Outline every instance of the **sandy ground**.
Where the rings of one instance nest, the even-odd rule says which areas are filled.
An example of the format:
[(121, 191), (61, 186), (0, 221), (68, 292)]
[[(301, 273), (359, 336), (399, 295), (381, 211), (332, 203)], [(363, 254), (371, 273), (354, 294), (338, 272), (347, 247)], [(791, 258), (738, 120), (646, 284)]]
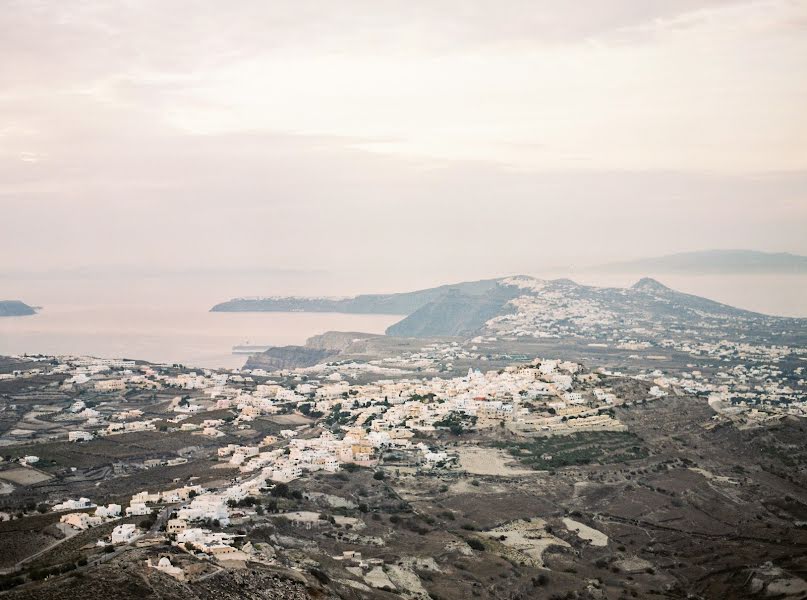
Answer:
[(212, 469), (237, 469), (238, 467), (234, 465), (229, 464), (229, 462), (221, 462), (209, 467)]
[(480, 475), (508, 476), (534, 474), (537, 472), (535, 471), (510, 465), (514, 460), (504, 452), (494, 448), (471, 447), (459, 448), (460, 467), (469, 473)]
[(796, 595), (801, 596), (807, 592), (807, 584), (804, 580), (797, 578), (786, 578), (773, 581), (767, 585), (766, 591), (768, 595)]
[(365, 582), (372, 587), (379, 588), (384, 588), (397, 589), (390, 579), (381, 567), (377, 566), (364, 575)]
[(614, 564), (623, 571), (630, 573), (639, 573), (653, 567), (652, 563), (643, 559), (636, 557), (630, 557), (615, 562)]
[[(546, 522), (542, 519), (534, 518), (527, 521), (514, 521), (483, 533), (487, 537), (491, 538), (519, 555), (528, 557), (534, 565), (540, 568), (544, 566), (542, 555), (545, 549), (552, 545), (568, 547), (568, 543), (546, 532)], [(517, 560), (522, 560), (517, 556), (513, 556)]]
[(28, 468), (15, 468), (9, 470), (0, 472), (0, 479), (4, 479), (13, 483), (24, 486), (45, 481), (51, 478), (50, 476), (34, 469)]
[(420, 579), (416, 574), (407, 568), (395, 565), (388, 565), (386, 569), (387, 574), (393, 583), (398, 589), (405, 590), (408, 596), (413, 596), (417, 598), (431, 598), (425, 588), (424, 588)]
[(693, 467), (689, 467), (689, 470), (698, 473), (703, 476), (712, 481), (716, 481), (722, 483), (727, 483), (737, 485), (740, 483), (738, 481), (726, 476), (722, 476), (716, 475), (709, 471), (705, 469)]
[(301, 415), (291, 414), (286, 414), (282, 415), (273, 415), (267, 418), (270, 421), (280, 425), (300, 425), (311, 424), (313, 420)]
[(576, 533), (579, 538), (589, 541), (594, 546), (606, 546), (608, 543), (608, 537), (601, 532), (588, 526), (568, 518), (561, 519), (567, 528), (568, 529)]

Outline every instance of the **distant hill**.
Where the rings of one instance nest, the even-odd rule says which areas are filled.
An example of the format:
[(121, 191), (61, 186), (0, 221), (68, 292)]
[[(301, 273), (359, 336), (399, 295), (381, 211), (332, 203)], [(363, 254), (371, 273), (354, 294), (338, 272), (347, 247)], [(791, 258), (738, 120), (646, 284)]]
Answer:
[(788, 335), (800, 340), (807, 334), (807, 319), (789, 319), (770, 316), (739, 309), (704, 298), (675, 291), (653, 279), (643, 278), (630, 288), (607, 288), (582, 285), (568, 279), (545, 280), (520, 276), (491, 280), (462, 283), (401, 294), (361, 296), (347, 299), (291, 298), (238, 299), (216, 305), (215, 311), (291, 311), (405, 314), (405, 318), (386, 329), (387, 336), (427, 338), (431, 337), (489, 335), (506, 338), (576, 338), (621, 343), (636, 340), (660, 342), (668, 338), (713, 339), (733, 329), (747, 339), (774, 340), (767, 335), (774, 332), (783, 343)]
[(36, 314), (36, 312), (34, 308), (18, 300), (0, 300), (0, 317), (23, 316)]
[(498, 287), (497, 280), (484, 280), (443, 286), (410, 292), (389, 294), (361, 295), (347, 298), (299, 297), (236, 298), (216, 305), (211, 308), (212, 312), (334, 312), (340, 313), (408, 315), (425, 305), (439, 299), (450, 291), (455, 290), (471, 296), (483, 295)]
[(807, 274), (807, 257), (786, 253), (770, 253), (751, 250), (709, 250), (703, 251), (680, 253), (671, 255), (607, 264), (589, 270), (629, 273), (645, 273), (738, 274), (759, 274), (768, 273), (777, 274), (800, 273)]

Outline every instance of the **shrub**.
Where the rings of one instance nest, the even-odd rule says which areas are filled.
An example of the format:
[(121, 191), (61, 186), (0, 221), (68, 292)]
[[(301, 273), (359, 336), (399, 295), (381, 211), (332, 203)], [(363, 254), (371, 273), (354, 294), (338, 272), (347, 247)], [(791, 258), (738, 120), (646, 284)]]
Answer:
[(283, 483), (278, 483), (271, 489), (271, 495), (277, 497), (289, 497), (289, 488), (287, 484)]
[(467, 540), (468, 545), (474, 550), (481, 551), (483, 551), (485, 548), (484, 544), (479, 540), (474, 538)]
[(328, 584), (330, 581), (330, 579), (326, 573), (321, 570), (313, 567), (310, 571), (313, 576), (321, 583), (324, 585)]

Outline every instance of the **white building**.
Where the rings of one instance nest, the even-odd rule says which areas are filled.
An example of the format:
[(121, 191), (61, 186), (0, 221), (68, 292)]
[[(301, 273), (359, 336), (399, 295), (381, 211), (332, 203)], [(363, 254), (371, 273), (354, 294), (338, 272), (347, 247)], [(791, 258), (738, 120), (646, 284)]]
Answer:
[(191, 502), (189, 506), (181, 508), (179, 511), (178, 518), (186, 521), (195, 521), (209, 519), (214, 520), (218, 520), (221, 525), (225, 525), (229, 523), (229, 513), (225, 497), (217, 494), (204, 494), (194, 498)]
[(79, 510), (94, 507), (95, 505), (87, 498), (82, 497), (78, 500), (67, 500), (52, 507), (52, 510), (56, 512), (66, 510)]
[(68, 433), (68, 441), (71, 442), (88, 441), (93, 439), (93, 434), (89, 432), (83, 431), (72, 431)]
[(149, 515), (152, 513), (152, 509), (143, 503), (131, 503), (129, 507), (127, 507), (125, 512), (127, 516), (138, 516)]
[(60, 518), (60, 523), (65, 523), (78, 530), (85, 530), (102, 524), (103, 520), (97, 516), (90, 516), (89, 514), (82, 512), (77, 513), (71, 513), (64, 515)]
[(99, 506), (95, 512), (95, 516), (99, 517), (110, 518), (116, 518), (121, 516), (121, 512), (122, 508), (120, 504), (109, 504), (107, 507)]
[(111, 544), (130, 543), (136, 536), (137, 538), (138, 531), (137, 527), (133, 524), (122, 524), (114, 528), (111, 534)]
[(124, 381), (120, 380), (106, 380), (102, 381), (95, 382), (95, 390), (99, 392), (105, 392), (122, 391), (126, 389)]

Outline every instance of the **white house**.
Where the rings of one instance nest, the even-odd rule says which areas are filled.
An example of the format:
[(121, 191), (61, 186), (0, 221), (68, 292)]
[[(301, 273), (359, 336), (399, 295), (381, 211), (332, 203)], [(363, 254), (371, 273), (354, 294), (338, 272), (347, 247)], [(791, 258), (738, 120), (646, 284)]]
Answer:
[(137, 536), (138, 532), (136, 525), (132, 524), (122, 524), (114, 528), (111, 534), (111, 543), (114, 544), (127, 543), (133, 540)]
[(149, 515), (152, 513), (152, 509), (143, 503), (131, 503), (129, 507), (127, 507), (125, 512), (127, 516), (138, 516)]
[(60, 518), (60, 523), (65, 523), (78, 530), (85, 530), (102, 524), (103, 520), (97, 516), (91, 516), (86, 513), (81, 512), (79, 513), (71, 513), (64, 515)]
[(94, 507), (95, 505), (87, 498), (82, 497), (78, 500), (67, 500), (62, 503), (54, 505), (52, 508), (53, 511), (72, 510), (79, 510)]
[(83, 431), (72, 431), (68, 433), (68, 442), (88, 441), (93, 439), (93, 434), (89, 432)]
[(95, 512), (95, 516), (99, 517), (110, 518), (115, 518), (120, 517), (122, 508), (120, 504), (109, 504), (107, 507), (99, 506)]
[(104, 392), (121, 391), (125, 390), (125, 383), (121, 380), (106, 380), (102, 381), (95, 382), (95, 390), (99, 392)]
[(217, 520), (223, 525), (229, 524), (229, 513), (224, 496), (216, 494), (204, 494), (194, 498), (191, 502), (189, 506), (181, 508), (177, 518), (187, 521), (192, 521), (208, 519)]

